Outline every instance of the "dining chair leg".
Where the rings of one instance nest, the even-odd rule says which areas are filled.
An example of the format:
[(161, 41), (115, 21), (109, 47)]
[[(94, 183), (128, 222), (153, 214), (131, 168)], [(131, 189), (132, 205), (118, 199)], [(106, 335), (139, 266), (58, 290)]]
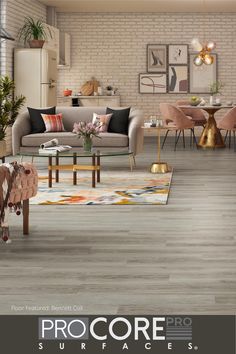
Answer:
[(163, 149), (168, 135), (169, 131), (170, 130), (167, 130), (162, 144), (162, 149)]
[(192, 129), (190, 132), (190, 148), (192, 145)]
[(185, 137), (184, 130), (182, 130), (183, 140), (183, 146), (185, 149)]
[(174, 151), (176, 151), (177, 145), (181, 134), (181, 130), (180, 129), (178, 136), (177, 135), (178, 130), (177, 132), (176, 130), (175, 141), (175, 146)]
[(175, 134), (175, 145), (176, 147), (177, 135), (178, 131), (176, 129)]
[(198, 150), (197, 140), (195, 135), (194, 128), (191, 129), (193, 135), (193, 139), (196, 145), (196, 146)]
[(231, 129), (229, 132), (229, 150), (231, 147)]
[(225, 135), (224, 142), (225, 143), (227, 139), (228, 135), (228, 132), (230, 131), (227, 130)]

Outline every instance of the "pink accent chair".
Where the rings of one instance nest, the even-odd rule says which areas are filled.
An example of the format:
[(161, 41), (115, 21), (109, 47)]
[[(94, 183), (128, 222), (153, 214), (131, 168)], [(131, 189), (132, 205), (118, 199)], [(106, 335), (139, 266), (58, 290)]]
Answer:
[[(200, 109), (192, 108), (180, 108), (186, 116), (189, 116), (194, 122), (195, 126), (200, 126), (204, 127), (207, 121), (203, 110), (199, 108)], [(189, 105), (191, 103), (187, 100), (178, 100), (176, 103), (177, 106), (185, 105)]]
[(231, 134), (233, 131), (234, 141), (234, 150), (236, 145), (235, 143), (236, 121), (236, 107), (234, 107), (225, 114), (223, 118), (219, 121), (217, 125), (220, 130), (226, 130), (225, 141), (226, 143), (227, 137), (229, 137), (228, 142), (229, 140), (229, 149), (231, 146)]
[(185, 137), (184, 132), (187, 128), (188, 129), (190, 130), (196, 144), (197, 146), (196, 136), (195, 138), (194, 129), (194, 122), (185, 115), (180, 109), (173, 105), (165, 103), (161, 103), (160, 105), (160, 109), (162, 118), (165, 122), (165, 124), (170, 126), (170, 129), (167, 129), (162, 146), (163, 149), (165, 142), (168, 135), (169, 131), (174, 130), (175, 132), (175, 145), (174, 149), (176, 152), (177, 145), (182, 131), (183, 139), (183, 145), (185, 149)]

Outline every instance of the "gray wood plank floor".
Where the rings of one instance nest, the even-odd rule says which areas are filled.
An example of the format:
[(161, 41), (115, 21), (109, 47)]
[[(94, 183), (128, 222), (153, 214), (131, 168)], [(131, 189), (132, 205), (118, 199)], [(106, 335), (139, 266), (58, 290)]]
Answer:
[[(173, 151), (171, 143), (164, 148), (163, 159), (168, 161), (174, 168), (174, 174), (168, 206), (31, 206), (30, 237), (21, 236), (21, 217), (12, 216), (11, 236), (14, 242), (10, 245), (0, 244), (0, 314), (49, 313), (68, 313), (69, 310), (46, 308), (42, 311), (29, 306), (75, 306), (75, 313), (97, 314), (101, 313), (112, 314), (234, 314), (236, 309), (236, 154), (233, 150), (198, 151), (188, 147), (184, 150), (181, 146), (177, 152)], [(155, 160), (156, 142), (154, 138), (146, 138), (144, 153), (137, 157), (137, 170), (144, 170)], [(115, 160), (104, 159), (104, 169), (123, 170), (129, 167), (126, 158), (122, 157)], [(39, 168), (44, 168), (42, 161), (38, 161)]]

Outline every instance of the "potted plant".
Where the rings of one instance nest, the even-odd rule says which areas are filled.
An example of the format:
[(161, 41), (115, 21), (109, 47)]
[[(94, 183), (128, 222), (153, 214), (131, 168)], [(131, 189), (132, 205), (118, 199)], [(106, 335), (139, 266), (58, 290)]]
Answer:
[(221, 94), (221, 90), (223, 87), (224, 86), (222, 82), (220, 81), (217, 81), (213, 82), (210, 86), (210, 94), (211, 92), (210, 101), (210, 105), (214, 104), (214, 96), (218, 94)]
[(20, 109), (25, 101), (25, 96), (14, 97), (14, 87), (15, 89), (14, 81), (7, 76), (1, 76), (0, 79), (0, 157), (6, 156), (6, 144), (5, 140), (6, 134), (6, 129), (11, 126), (12, 126), (15, 121)]
[(49, 27), (47, 27), (40, 19), (36, 20), (35, 20), (31, 17), (26, 17), (24, 23), (23, 27), (20, 29), (19, 34), (19, 39), (23, 39), (25, 44), (28, 42), (30, 47), (33, 48), (42, 48), (45, 42), (45, 41), (48, 37), (48, 34), (52, 39), (52, 35)]
[(101, 126), (98, 124), (90, 122), (80, 122), (74, 124), (73, 133), (77, 134), (78, 138), (81, 138), (82, 136), (83, 142), (83, 148), (85, 152), (91, 152), (92, 148), (92, 141), (93, 137), (96, 137), (101, 138), (99, 135)]

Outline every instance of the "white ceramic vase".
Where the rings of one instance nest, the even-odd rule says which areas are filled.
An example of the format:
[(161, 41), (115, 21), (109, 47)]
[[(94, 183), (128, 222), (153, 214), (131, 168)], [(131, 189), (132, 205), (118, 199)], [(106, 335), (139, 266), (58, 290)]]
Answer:
[(215, 96), (211, 95), (209, 100), (209, 104), (212, 106), (214, 103), (214, 97)]

